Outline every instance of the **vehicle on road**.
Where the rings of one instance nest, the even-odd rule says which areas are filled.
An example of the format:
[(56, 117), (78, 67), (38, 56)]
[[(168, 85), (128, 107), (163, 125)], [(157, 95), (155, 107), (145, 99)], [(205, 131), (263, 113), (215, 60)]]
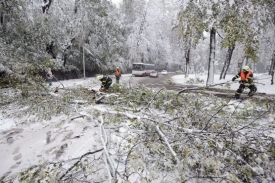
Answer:
[(152, 71), (149, 76), (153, 78), (157, 78), (159, 76), (157, 71)]
[(167, 73), (167, 70), (163, 70), (162, 69), (161, 74), (166, 75), (167, 75), (168, 71)]
[(155, 66), (154, 64), (138, 63), (133, 63), (132, 68), (132, 75), (135, 76), (149, 76), (151, 72), (155, 70)]

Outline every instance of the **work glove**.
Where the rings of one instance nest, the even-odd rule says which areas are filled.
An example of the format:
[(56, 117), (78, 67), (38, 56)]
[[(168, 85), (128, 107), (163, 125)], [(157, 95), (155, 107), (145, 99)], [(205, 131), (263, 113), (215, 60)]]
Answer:
[(236, 79), (234, 76), (232, 79), (233, 83)]

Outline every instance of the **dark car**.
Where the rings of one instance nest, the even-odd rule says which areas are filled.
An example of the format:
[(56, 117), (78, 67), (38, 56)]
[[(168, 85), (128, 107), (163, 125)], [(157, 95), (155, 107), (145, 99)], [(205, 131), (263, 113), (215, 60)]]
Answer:
[(157, 78), (159, 76), (157, 71), (153, 71), (150, 73), (150, 77)]

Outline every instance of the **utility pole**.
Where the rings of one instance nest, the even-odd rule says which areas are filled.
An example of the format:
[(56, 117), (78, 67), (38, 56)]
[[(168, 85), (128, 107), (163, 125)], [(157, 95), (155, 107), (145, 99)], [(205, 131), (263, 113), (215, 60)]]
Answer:
[(86, 79), (85, 72), (85, 62), (84, 49), (84, 45), (83, 47), (83, 69), (84, 81)]

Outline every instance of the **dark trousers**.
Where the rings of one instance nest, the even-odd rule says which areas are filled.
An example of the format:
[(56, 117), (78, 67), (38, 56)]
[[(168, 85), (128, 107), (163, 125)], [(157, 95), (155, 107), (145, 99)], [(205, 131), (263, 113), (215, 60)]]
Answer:
[(238, 89), (235, 94), (235, 98), (238, 99), (239, 99), (241, 94), (246, 87), (248, 87), (250, 90), (251, 91), (247, 94), (250, 96), (252, 96), (257, 90), (256, 86), (253, 84), (252, 84), (248, 86), (244, 86), (246, 85), (242, 83), (242, 85), (241, 83)]
[(52, 86), (52, 78), (48, 78), (49, 86)]
[(109, 89), (109, 88), (112, 83), (113, 82), (109, 83), (106, 83), (106, 86), (105, 84), (104, 88)]
[(115, 76), (116, 78), (116, 83), (119, 84), (120, 76)]
[(112, 81), (109, 81), (109, 82), (101, 85), (101, 88), (109, 89), (110, 85), (111, 87)]

